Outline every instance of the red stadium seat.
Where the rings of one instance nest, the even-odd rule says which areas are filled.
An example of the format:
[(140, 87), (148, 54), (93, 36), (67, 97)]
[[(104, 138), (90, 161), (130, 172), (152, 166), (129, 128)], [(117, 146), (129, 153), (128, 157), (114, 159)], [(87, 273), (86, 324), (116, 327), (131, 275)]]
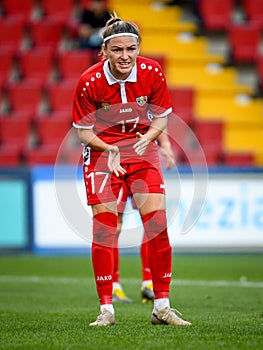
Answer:
[(261, 36), (260, 27), (255, 23), (245, 23), (243, 24), (235, 24), (231, 25), (228, 32), (228, 36), (232, 58), (233, 61), (237, 63), (251, 62), (255, 62), (255, 57), (256, 59), (259, 49), (260, 42)]
[(15, 82), (9, 85), (7, 95), (8, 93), (8, 98), (11, 110), (18, 111), (26, 111), (30, 113), (37, 113), (38, 111), (42, 96), (42, 82), (38, 80), (23, 80), (18, 82)]
[(0, 106), (1, 106), (3, 98), (2, 95), (4, 85), (5, 87), (6, 81), (6, 77), (1, 75), (0, 73)]
[(32, 10), (33, 10), (35, 4), (35, 0), (23, 0), (19, 1), (15, 0), (2, 0), (2, 4), (5, 16), (6, 15), (21, 15), (26, 17), (24, 18), (29, 18)]
[(31, 121), (26, 119), (24, 119), (17, 117), (7, 117), (5, 118), (1, 118), (0, 123), (0, 141), (2, 144), (9, 145), (15, 145), (16, 147), (21, 149), (27, 146), (29, 142), (29, 139), (31, 131)]
[(75, 165), (81, 163), (83, 160), (82, 153), (83, 149), (82, 146), (80, 146), (78, 147), (70, 148), (66, 150), (65, 155), (65, 163)]
[(249, 21), (257, 22), (260, 26), (262, 29), (263, 27), (263, 1), (261, 0), (243, 0), (243, 8), (246, 16)]
[(255, 165), (255, 161), (254, 156), (252, 153), (228, 153), (224, 154), (224, 162), (226, 165), (233, 166), (253, 166)]
[(0, 145), (0, 166), (17, 166), (20, 164), (21, 160), (22, 153), (21, 152), (21, 148), (13, 144), (4, 144)]
[(0, 116), (0, 121), (2, 118), (7, 119), (15, 119), (23, 121), (27, 121), (30, 123), (34, 121), (35, 115), (36, 114), (31, 111), (24, 110), (26, 111), (19, 110), (15, 110), (17, 111), (12, 111), (8, 113), (2, 114)]
[[(221, 163), (222, 151), (223, 123), (219, 122), (195, 121), (194, 128), (196, 139), (192, 139), (191, 143), (185, 147), (184, 152), (183, 159), (186, 164), (193, 166), (207, 166), (205, 165), (212, 166), (219, 165), (217, 164)], [(196, 143), (199, 142), (199, 145)]]
[(56, 161), (59, 148), (57, 145), (40, 145), (39, 147), (35, 148), (29, 148), (25, 150), (24, 155), (25, 161), (27, 165), (48, 164), (48, 165), (55, 164)]
[(169, 88), (169, 91), (171, 98), (173, 109), (173, 113), (180, 117), (183, 120), (187, 123), (190, 124), (192, 120), (193, 115), (194, 95), (194, 90), (190, 88)]
[(15, 55), (15, 51), (10, 47), (0, 47), (0, 74), (1, 80), (6, 81), (8, 80), (12, 71), (13, 67), (13, 63)]
[(73, 99), (75, 89), (77, 84), (76, 80), (70, 80), (64, 80), (50, 84), (47, 92), (51, 110), (56, 111), (63, 111), (67, 112), (72, 111)]
[(212, 147), (207, 147), (197, 148), (193, 147), (192, 149), (191, 147), (185, 150), (184, 149), (183, 159), (184, 163), (191, 166), (192, 167), (198, 166), (202, 167), (211, 166), (215, 166), (219, 164), (220, 162), (220, 154), (217, 150)]
[(30, 27), (30, 37), (32, 41), (33, 46), (50, 47), (57, 49), (59, 44), (63, 38), (64, 30), (64, 24), (57, 20), (53, 19), (43, 19), (43, 20), (35, 22), (32, 23)]
[[(72, 124), (72, 108), (69, 110), (56, 110), (48, 111), (48, 112), (45, 116), (51, 119), (63, 120), (67, 120), (68, 122), (68, 123)], [(44, 117), (40, 115), (38, 116), (36, 121), (38, 121), (38, 119)]]
[(52, 118), (48, 117), (39, 118), (37, 121), (37, 131), (40, 143), (43, 144), (51, 144), (60, 145), (65, 137), (66, 137), (68, 132), (69, 132), (71, 125), (71, 124), (67, 118), (63, 119), (54, 118), (50, 117)]
[(87, 68), (93, 64), (93, 55), (90, 51), (86, 50), (73, 50), (71, 51), (62, 52), (59, 54), (58, 61), (58, 70), (59, 70), (62, 77), (63, 78), (70, 79), (74, 79), (78, 80), (80, 76)]
[(170, 115), (168, 118), (168, 127), (167, 125), (168, 134), (170, 137), (171, 138), (178, 143), (183, 144), (187, 141), (188, 133), (188, 132), (190, 129), (188, 125), (183, 121), (181, 119), (174, 115)]
[(231, 17), (233, 13), (234, 9), (234, 0), (199, 0), (199, 9), (201, 17), (203, 21), (204, 27), (208, 30), (227, 30), (231, 22)]
[(42, 2), (42, 5), (43, 11), (46, 16), (58, 19), (66, 23), (70, 18), (72, 14), (74, 2), (74, 0), (62, 0), (64, 1), (56, 0), (46, 0)]
[(181, 158), (181, 156), (185, 149), (189, 148), (189, 144), (191, 137), (191, 130), (187, 124), (179, 118), (173, 114), (171, 114), (168, 118), (167, 132), (175, 157), (177, 160)]
[(10, 47), (18, 49), (20, 47), (25, 31), (25, 20), (20, 16), (10, 16), (12, 17), (7, 16), (7, 17), (0, 18), (0, 46), (10, 46)]
[[(81, 8), (84, 8), (88, 6), (90, 1), (92, 0), (80, 0), (79, 4)], [(107, 2), (107, 1), (108, 0), (104, 1)]]
[(19, 62), (21, 73), (23, 78), (32, 79), (39, 79), (44, 82), (48, 80), (51, 75), (53, 64), (54, 52), (52, 48), (35, 47), (32, 50), (21, 52), (19, 58)]
[[(64, 118), (65, 113), (55, 113), (50, 114), (53, 116), (48, 116), (38, 120), (36, 125), (40, 144), (40, 150), (33, 149), (35, 150), (30, 149), (26, 152), (29, 157), (30, 154), (31, 161), (35, 155), (35, 154), (39, 154), (44, 159), (48, 157), (48, 152), (50, 149), (50, 162), (51, 164), (54, 160), (55, 155), (58, 162), (65, 164), (73, 164), (77, 165), (81, 161), (82, 155), (82, 147), (77, 136), (76, 132), (71, 130), (72, 126), (72, 121), (67, 118)], [(57, 116), (54, 118), (55, 114)]]
[(196, 136), (198, 140), (203, 147), (213, 147), (217, 149), (217, 150), (221, 150), (222, 149), (223, 129), (223, 123), (219, 121), (220, 122), (199, 121), (195, 121), (194, 129), (195, 133)]

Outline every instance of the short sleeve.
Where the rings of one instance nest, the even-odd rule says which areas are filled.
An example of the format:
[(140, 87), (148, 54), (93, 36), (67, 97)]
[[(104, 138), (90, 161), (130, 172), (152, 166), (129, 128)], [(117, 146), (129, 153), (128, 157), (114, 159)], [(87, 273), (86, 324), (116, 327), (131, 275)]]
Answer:
[(171, 113), (172, 111), (172, 105), (167, 84), (166, 79), (161, 67), (157, 62), (152, 68), (152, 77), (153, 85), (152, 94), (150, 99), (151, 109), (152, 112), (155, 117), (162, 117)]
[(77, 128), (93, 128), (95, 121), (95, 115), (96, 107), (95, 100), (92, 89), (89, 88), (87, 94), (87, 88), (84, 80), (80, 78), (80, 80), (75, 91), (73, 102), (73, 125)]

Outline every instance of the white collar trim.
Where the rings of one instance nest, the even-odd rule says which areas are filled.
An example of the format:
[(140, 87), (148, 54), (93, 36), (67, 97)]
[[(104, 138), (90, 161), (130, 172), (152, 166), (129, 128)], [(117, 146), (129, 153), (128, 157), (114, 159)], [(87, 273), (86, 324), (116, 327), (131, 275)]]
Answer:
[(137, 67), (136, 62), (130, 74), (127, 78), (128, 79), (122, 80), (116, 79), (111, 72), (109, 68), (109, 60), (106, 60), (104, 63), (103, 68), (105, 76), (109, 85), (112, 85), (116, 83), (135, 82), (137, 81)]

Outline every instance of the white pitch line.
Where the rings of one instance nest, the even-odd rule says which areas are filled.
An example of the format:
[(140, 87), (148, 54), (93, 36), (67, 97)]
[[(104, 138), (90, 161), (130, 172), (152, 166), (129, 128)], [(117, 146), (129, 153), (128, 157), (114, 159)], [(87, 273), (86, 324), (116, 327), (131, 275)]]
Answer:
[(195, 286), (216, 287), (235, 287), (256, 288), (263, 288), (263, 282), (242, 281), (233, 281), (219, 280), (215, 281), (215, 280), (211, 281), (205, 280), (173, 280), (171, 285), (188, 286)]
[[(88, 278), (60, 277), (31, 276), (22, 276), (2, 275), (0, 278), (0, 283), (30, 283), (41, 284), (45, 283), (58, 284), (82, 284), (94, 282), (93, 278), (86, 277)], [(171, 283), (173, 285), (180, 286), (215, 287), (226, 287), (249, 288), (263, 288), (263, 282), (254, 282), (245, 280), (237, 281), (215, 280), (210, 281), (208, 280), (191, 280), (183, 279), (177, 280), (173, 279)], [(134, 278), (123, 278), (122, 280), (124, 284), (140, 284), (142, 280)]]
[(43, 283), (50, 283), (67, 284), (82, 283), (88, 280), (92, 280), (90, 278), (84, 279), (86, 278), (59, 277), (55, 277), (49, 276), (51, 277), (41, 276), (19, 276), (7, 275), (3, 275), (1, 276), (0, 277), (0, 283), (9, 283), (7, 282), (14, 283), (18, 283), (16, 282), (23, 283), (34, 283), (38, 284)]

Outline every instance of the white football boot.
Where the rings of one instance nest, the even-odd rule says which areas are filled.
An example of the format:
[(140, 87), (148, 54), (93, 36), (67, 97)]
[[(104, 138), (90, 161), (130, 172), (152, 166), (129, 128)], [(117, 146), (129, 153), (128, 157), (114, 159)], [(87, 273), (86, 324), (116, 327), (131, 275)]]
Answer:
[(104, 326), (115, 325), (116, 323), (115, 317), (114, 314), (109, 311), (105, 309), (103, 310), (102, 310), (95, 321), (89, 324), (89, 326)]
[(167, 307), (159, 311), (153, 311), (151, 321), (153, 325), (171, 325), (186, 326), (190, 326), (193, 325), (189, 322), (184, 320), (177, 315), (176, 312), (180, 314), (181, 315), (177, 310)]

